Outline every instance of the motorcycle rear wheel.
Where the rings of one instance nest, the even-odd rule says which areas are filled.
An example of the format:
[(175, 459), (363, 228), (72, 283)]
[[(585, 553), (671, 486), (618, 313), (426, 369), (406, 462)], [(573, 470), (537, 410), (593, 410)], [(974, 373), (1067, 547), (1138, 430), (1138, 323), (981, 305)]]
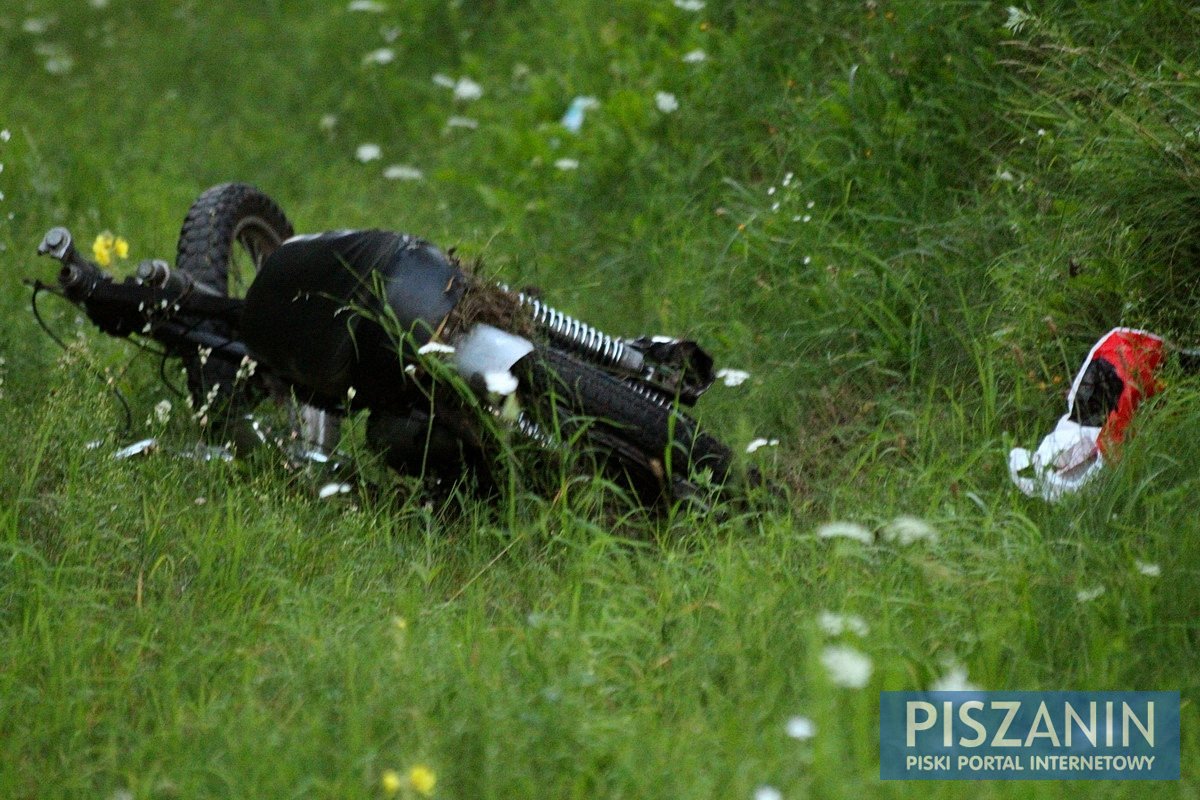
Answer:
[(522, 382), (517, 394), (539, 427), (563, 441), (579, 433), (584, 445), (604, 455), (613, 455), (635, 484), (634, 488), (643, 496), (661, 494), (672, 496), (696, 493), (704, 483), (719, 487), (729, 479), (733, 457), (728, 447), (701, 429), (698, 423), (672, 406), (638, 392), (636, 388), (598, 368), (552, 348), (538, 348), (512, 368)]

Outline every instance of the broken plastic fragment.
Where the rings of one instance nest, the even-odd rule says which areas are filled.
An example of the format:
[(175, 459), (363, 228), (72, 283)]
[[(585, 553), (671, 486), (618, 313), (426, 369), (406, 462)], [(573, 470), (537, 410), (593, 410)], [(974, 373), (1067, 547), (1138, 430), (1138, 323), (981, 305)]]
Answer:
[(716, 372), (716, 377), (722, 380), (726, 386), (738, 386), (750, 377), (750, 373), (742, 370), (732, 369), (721, 369)]
[(327, 499), (336, 495), (349, 493), (352, 489), (351, 485), (347, 483), (329, 483), (321, 487), (318, 492), (319, 499)]
[(488, 392), (505, 396), (510, 395), (515, 392), (518, 386), (518, 379), (508, 371), (497, 371), (484, 374), (485, 383)]
[(561, 120), (561, 125), (572, 133), (579, 133), (583, 124), (586, 112), (595, 108), (599, 107), (599, 102), (594, 96), (576, 96), (570, 103)]
[(150, 452), (157, 447), (157, 441), (153, 438), (148, 438), (122, 448), (113, 454), (113, 458), (119, 460), (128, 458)]

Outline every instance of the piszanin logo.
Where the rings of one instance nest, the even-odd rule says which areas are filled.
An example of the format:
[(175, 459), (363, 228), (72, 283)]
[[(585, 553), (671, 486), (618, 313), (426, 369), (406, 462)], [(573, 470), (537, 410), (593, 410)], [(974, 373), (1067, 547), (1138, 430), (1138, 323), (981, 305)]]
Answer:
[(1180, 696), (1178, 692), (1109, 692), (933, 691), (929, 692), (881, 692), (880, 739), (881, 778), (885, 780), (912, 779), (954, 780), (1003, 779), (1175, 780), (1180, 778)]

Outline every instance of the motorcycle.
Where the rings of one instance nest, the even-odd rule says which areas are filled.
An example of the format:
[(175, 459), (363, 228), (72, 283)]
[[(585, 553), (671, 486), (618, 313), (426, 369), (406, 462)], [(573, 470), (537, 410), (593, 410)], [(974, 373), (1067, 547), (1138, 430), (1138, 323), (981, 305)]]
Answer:
[(183, 364), (191, 406), (217, 439), (227, 436), (240, 447), (269, 438), (251, 412), (269, 398), (291, 409), (295, 437), (310, 460), (325, 461), (336, 450), (343, 418), (366, 410), (366, 443), (397, 471), (454, 483), (466, 476), (479, 485), (494, 485), (503, 461), (513, 456), (512, 442), (526, 442), (539, 451), (581, 454), (622, 477), (645, 502), (699, 497), (733, 483), (731, 451), (680, 409), (693, 405), (714, 381), (713, 359), (694, 342), (654, 336), (625, 339), (611, 336), (544, 303), (536, 294), (484, 280), (459, 258), (416, 236), (380, 230), (335, 231), (297, 236), (279, 204), (250, 184), (228, 183), (209, 188), (190, 206), (183, 223), (174, 265), (158, 258), (141, 261), (134, 276), (119, 281), (79, 253), (69, 231), (59, 226), (47, 232), (37, 251), (61, 262), (56, 286), (34, 281), (34, 305), (40, 291), (51, 291), (78, 305), (106, 335), (151, 339)]

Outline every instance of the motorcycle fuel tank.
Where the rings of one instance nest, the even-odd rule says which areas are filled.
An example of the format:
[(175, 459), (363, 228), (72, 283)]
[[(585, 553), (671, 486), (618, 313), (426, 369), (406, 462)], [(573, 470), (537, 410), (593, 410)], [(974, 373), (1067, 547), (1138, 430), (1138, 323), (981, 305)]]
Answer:
[(344, 402), (349, 388), (355, 388), (356, 405), (381, 406), (399, 402), (405, 391), (401, 358), (406, 349), (426, 343), (463, 296), (467, 277), (445, 253), (421, 238), (379, 230), (358, 230), (299, 236), (287, 240), (265, 261), (246, 295), (241, 331), (250, 354), (296, 387), (300, 400), (328, 407)]

